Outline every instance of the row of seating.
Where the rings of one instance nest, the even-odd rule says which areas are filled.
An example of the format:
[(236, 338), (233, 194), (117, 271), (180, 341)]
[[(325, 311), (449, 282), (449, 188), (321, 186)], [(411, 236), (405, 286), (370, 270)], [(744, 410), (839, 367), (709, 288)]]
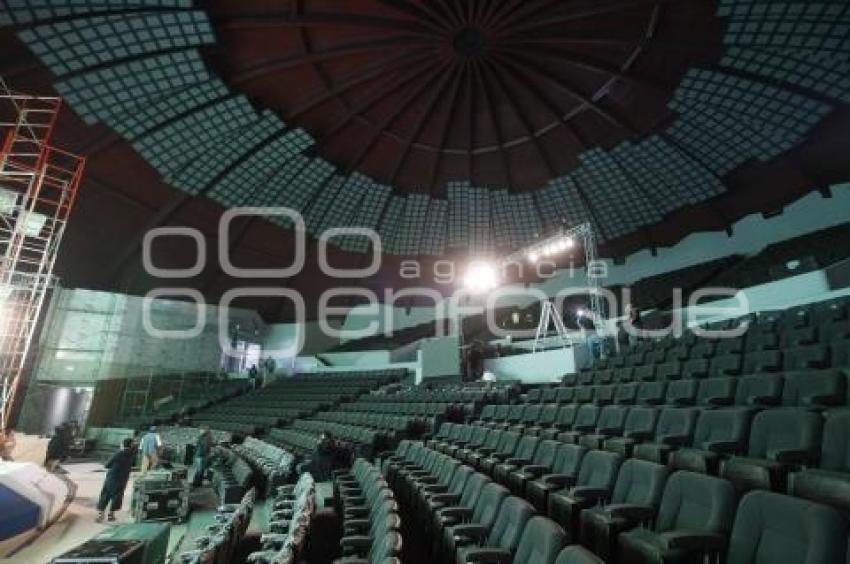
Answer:
[[(168, 461), (181, 463), (188, 466), (193, 463), (194, 451), (199, 435), (199, 430), (192, 427), (162, 426), (156, 428), (162, 442), (161, 458)], [(210, 430), (210, 435), (214, 444), (219, 445), (230, 444), (233, 436), (229, 432), (217, 430)]]
[(185, 564), (204, 564), (234, 561), (234, 555), (239, 545), (244, 537), (253, 514), (255, 498), (255, 490), (248, 491), (236, 504), (225, 504), (218, 507), (212, 524), (206, 527), (204, 535), (195, 539), (196, 549), (180, 553), (180, 563)]
[(294, 455), (286, 450), (270, 443), (248, 436), (242, 443), (232, 447), (233, 451), (250, 465), (254, 471), (256, 487), (264, 497), (270, 495), (289, 481), (294, 471), (296, 459)]
[(303, 472), (294, 485), (279, 486), (270, 505), (269, 532), (261, 536), (261, 550), (251, 553), (248, 558), (248, 562), (254, 564), (290, 564), (299, 560), (302, 554), (311, 523), (316, 511), (316, 487), (315, 480), (309, 472)]
[[(701, 379), (686, 379), (667, 382), (649, 382), (608, 385), (551, 388), (544, 390), (541, 399), (550, 400), (543, 403), (488, 405), (481, 410), (480, 418), (485, 421), (494, 420), (512, 423), (532, 421), (540, 417), (551, 417), (551, 411), (565, 405), (583, 404), (608, 405), (612, 404), (621, 405), (723, 406), (727, 405), (798, 406), (813, 408), (826, 408), (848, 404), (850, 369), (829, 369), (774, 373), (763, 373), (740, 377), (721, 377)], [(530, 393), (532, 401), (541, 396)]]
[[(672, 473), (663, 465), (602, 451), (587, 451), (576, 474), (547, 474), (543, 479), (545, 498), (531, 497), (532, 503), (510, 495), (508, 489), (452, 457), (417, 443), (403, 441), (396, 453), (383, 459), (383, 468), (390, 482), (399, 488), (399, 498), (420, 516), (420, 526), (428, 528), (437, 560), (446, 561), (451, 554), (457, 562), (481, 562), (495, 555), (498, 562), (552, 562), (556, 557), (552, 548), (566, 542), (580, 542), (610, 561), (629, 563), (690, 562), (714, 561), (722, 556), (728, 562), (765, 564), (809, 562), (844, 562), (847, 552), (847, 527), (838, 512), (825, 505), (772, 492), (756, 491), (744, 495), (739, 504), (732, 484), (721, 478), (680, 470)], [(498, 554), (482, 554), (468, 547), (469, 539), (498, 548)], [(547, 515), (563, 527), (563, 532), (538, 516), (533, 534), (528, 529), (536, 511)], [(528, 553), (524, 541), (537, 548)]]
[(356, 564), (365, 563), (400, 564), (402, 549), (401, 520), (394, 494), (376, 466), (361, 457), (354, 461), (349, 472), (334, 472), (334, 497), (337, 513), (342, 519), (343, 536), (340, 541), (340, 548), (343, 556), (336, 563)]
[(237, 454), (229, 449), (218, 447), (214, 452), (211, 467), (212, 477), (211, 484), (221, 503), (230, 504), (237, 502), (252, 486), (254, 477), (252, 467)]

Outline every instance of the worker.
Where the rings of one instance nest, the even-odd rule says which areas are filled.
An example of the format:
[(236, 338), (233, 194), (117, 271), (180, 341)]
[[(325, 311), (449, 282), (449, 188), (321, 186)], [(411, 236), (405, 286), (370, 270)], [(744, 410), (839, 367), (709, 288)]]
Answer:
[(155, 468), (157, 464), (159, 451), (162, 445), (155, 426), (151, 426), (148, 431), (142, 437), (139, 444), (139, 450), (141, 454), (141, 474), (145, 475), (147, 471)]
[(97, 504), (98, 513), (96, 521), (102, 523), (107, 506), (109, 507), (108, 521), (116, 521), (115, 512), (121, 509), (125, 489), (130, 476), (134, 460), (134, 451), (131, 438), (125, 438), (119, 451), (112, 455), (105, 464), (107, 471), (105, 480)]
[(58, 426), (54, 428), (54, 433), (48, 442), (44, 467), (51, 472), (55, 472), (58, 468), (60, 460), (63, 458), (64, 454), (63, 429)]
[(16, 438), (13, 430), (9, 429), (4, 433), (0, 431), (0, 460), (9, 462), (13, 461), (13, 452), (16, 445)]
[(201, 427), (199, 436), (196, 442), (194, 456), (194, 474), (192, 484), (193, 487), (198, 487), (202, 485), (205, 474), (209, 466), (212, 450), (214, 445), (209, 426)]

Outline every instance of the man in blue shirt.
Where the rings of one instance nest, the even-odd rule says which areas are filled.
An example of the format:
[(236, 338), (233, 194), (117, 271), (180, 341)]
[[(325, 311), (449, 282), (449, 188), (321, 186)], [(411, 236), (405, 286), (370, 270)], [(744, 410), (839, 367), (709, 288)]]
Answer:
[(161, 446), (161, 441), (156, 431), (156, 427), (152, 426), (143, 436), (139, 445), (139, 450), (142, 456), (141, 465), (141, 474), (145, 475), (147, 471), (155, 468), (158, 460), (158, 453)]

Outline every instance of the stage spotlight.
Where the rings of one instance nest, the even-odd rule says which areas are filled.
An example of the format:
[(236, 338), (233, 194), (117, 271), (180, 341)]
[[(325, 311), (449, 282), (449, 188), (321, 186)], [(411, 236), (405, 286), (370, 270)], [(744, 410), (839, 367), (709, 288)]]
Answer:
[(535, 263), (537, 262), (539, 257), (538, 256), (537, 252), (529, 252), (528, 255), (528, 259), (531, 263)]
[(574, 247), (575, 243), (574, 239), (570, 237), (566, 237), (563, 241), (564, 248), (570, 248)]
[(469, 265), (464, 277), (464, 286), (473, 293), (485, 293), (495, 288), (499, 285), (499, 278), (497, 270), (493, 265), (480, 261), (476, 261)]

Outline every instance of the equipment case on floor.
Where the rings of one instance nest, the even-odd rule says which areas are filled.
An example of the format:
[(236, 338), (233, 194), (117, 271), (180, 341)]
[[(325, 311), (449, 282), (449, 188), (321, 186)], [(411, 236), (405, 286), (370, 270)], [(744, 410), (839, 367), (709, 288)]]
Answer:
[(165, 564), (171, 525), (163, 523), (128, 523), (114, 526), (108, 528), (96, 536), (94, 540), (119, 542), (128, 541), (142, 541), (144, 545), (144, 555), (140, 563), (145, 564)]
[(51, 564), (144, 564), (145, 545), (143, 541), (124, 540), (120, 541), (112, 541), (92, 539), (51, 560)]
[(189, 491), (188, 482), (185, 478), (179, 479), (171, 479), (171, 474), (158, 472), (149, 474), (135, 482), (131, 505), (131, 512), (136, 522), (167, 520), (183, 521), (187, 518), (189, 510)]

